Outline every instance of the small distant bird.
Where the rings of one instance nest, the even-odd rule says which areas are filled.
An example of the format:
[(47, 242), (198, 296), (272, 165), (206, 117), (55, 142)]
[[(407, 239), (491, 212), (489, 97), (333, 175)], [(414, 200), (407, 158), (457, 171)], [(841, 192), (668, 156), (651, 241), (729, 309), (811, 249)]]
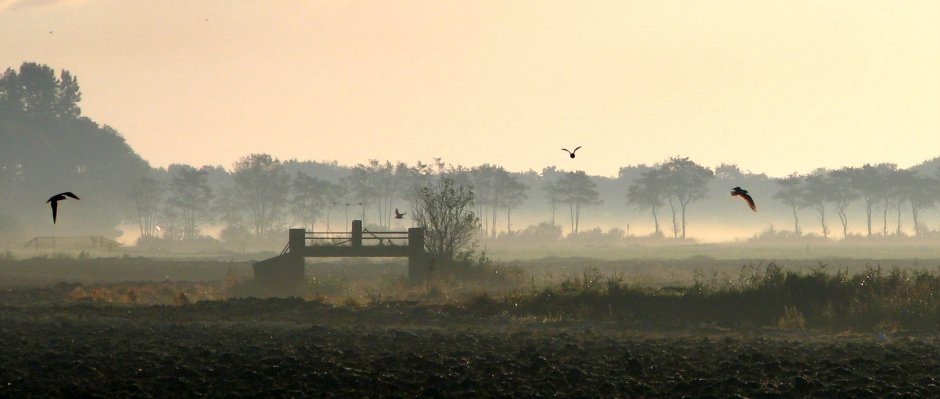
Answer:
[(749, 192), (738, 187), (734, 187), (731, 191), (731, 196), (738, 196), (744, 199), (747, 203), (750, 208), (755, 212), (757, 211), (755, 203), (751, 196), (747, 193)]
[(64, 192), (51, 197), (46, 202), (51, 204), (52, 211), (52, 215), (54, 224), (56, 223), (57, 215), (58, 201), (65, 200), (69, 197), (74, 199), (79, 200), (80, 198), (71, 192)]
[(577, 150), (581, 148), (581, 146), (577, 146), (573, 151), (570, 151), (564, 148), (562, 148), (562, 150), (568, 152), (571, 159), (576, 157), (575, 152), (576, 154)]
[(403, 219), (404, 215), (406, 215), (406, 213), (400, 213), (398, 209), (396, 207), (395, 212), (395, 219)]

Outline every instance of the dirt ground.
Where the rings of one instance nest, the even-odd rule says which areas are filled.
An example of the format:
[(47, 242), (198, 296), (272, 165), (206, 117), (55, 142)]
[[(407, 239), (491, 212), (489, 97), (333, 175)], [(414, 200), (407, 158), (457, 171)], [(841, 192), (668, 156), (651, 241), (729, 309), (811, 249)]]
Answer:
[(458, 307), (395, 303), (366, 307), (343, 307), (296, 299), (233, 299), (225, 301), (207, 301), (178, 306), (105, 304), (89, 301), (49, 304), (15, 304), (0, 308), (0, 397), (199, 397), (443, 397), (818, 397), (940, 397), (940, 334), (873, 336), (869, 334), (822, 334), (771, 330), (733, 331), (703, 326), (663, 331), (641, 326), (592, 322), (553, 323), (500, 316), (479, 316)]

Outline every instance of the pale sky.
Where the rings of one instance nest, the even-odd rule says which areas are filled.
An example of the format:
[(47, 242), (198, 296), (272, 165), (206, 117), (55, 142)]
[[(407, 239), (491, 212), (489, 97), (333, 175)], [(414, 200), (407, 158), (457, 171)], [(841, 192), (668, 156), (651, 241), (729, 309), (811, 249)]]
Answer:
[[(83, 89), (83, 114), (118, 129), (135, 149), (154, 166), (182, 163), (231, 166), (238, 157), (261, 151), (282, 159), (334, 160), (351, 165), (372, 158), (413, 162), (437, 157), (465, 165), (495, 163), (513, 170), (539, 170), (548, 164), (612, 177), (624, 165), (659, 162), (672, 155), (689, 156), (700, 164), (738, 163), (743, 169), (775, 175), (871, 162), (894, 162), (906, 167), (940, 155), (940, 1), (446, 1), (296, 1), (0, 0), (0, 69), (32, 61), (73, 72)], [(584, 146), (573, 161), (559, 148)]]

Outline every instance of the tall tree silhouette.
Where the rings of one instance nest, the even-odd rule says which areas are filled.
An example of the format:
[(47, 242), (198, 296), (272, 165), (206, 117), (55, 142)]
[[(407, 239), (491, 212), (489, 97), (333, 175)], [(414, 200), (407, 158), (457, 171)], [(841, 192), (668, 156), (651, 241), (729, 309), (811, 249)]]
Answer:
[(828, 199), (834, 206), (840, 219), (843, 231), (843, 238), (847, 238), (848, 225), (847, 212), (846, 210), (850, 203), (859, 198), (859, 193), (852, 184), (855, 179), (855, 172), (850, 168), (844, 168), (835, 170), (829, 172)]
[(628, 205), (629, 203), (640, 209), (649, 209), (654, 221), (654, 235), (659, 236), (662, 234), (657, 213), (657, 209), (665, 204), (664, 199), (669, 195), (667, 183), (664, 178), (664, 172), (660, 169), (649, 169), (641, 174), (628, 189), (626, 196)]
[(714, 175), (711, 170), (695, 163), (688, 158), (672, 157), (661, 166), (668, 182), (669, 192), (671, 196), (676, 198), (681, 210), (681, 238), (686, 239), (686, 225), (687, 207), (691, 202), (705, 198), (707, 195), (707, 185)]
[(579, 227), (581, 212), (582, 208), (586, 206), (598, 205), (602, 203), (599, 197), (599, 193), (596, 189), (596, 184), (588, 177), (584, 171), (579, 171), (575, 172), (569, 172), (562, 174), (556, 184), (561, 195), (562, 202), (569, 204), (571, 233), (576, 235), (579, 231)]
[(177, 210), (182, 218), (182, 224), (179, 228), (182, 235), (181, 238), (185, 240), (193, 239), (199, 237), (199, 223), (210, 219), (209, 207), (212, 196), (211, 189), (208, 183), (207, 170), (200, 170), (188, 165), (177, 165), (172, 173), (172, 179), (170, 183), (170, 196), (167, 202), (169, 206)]
[(156, 218), (162, 198), (164, 195), (164, 188), (163, 183), (158, 180), (151, 177), (144, 177), (134, 184), (129, 195), (134, 203), (134, 207), (141, 237), (155, 236)]
[(242, 158), (235, 163), (233, 173), (235, 188), (234, 194), (239, 198), (241, 204), (248, 212), (252, 233), (260, 237), (272, 230), (279, 219), (287, 201), (290, 188), (290, 178), (281, 162), (267, 154), (252, 154)]
[(794, 220), (794, 234), (798, 235), (802, 234), (799, 223), (798, 208), (802, 206), (801, 200), (803, 196), (804, 184), (804, 177), (794, 173), (784, 178), (774, 180), (778, 186), (778, 191), (772, 197), (779, 200), (791, 208), (792, 213)]
[(330, 188), (330, 182), (321, 180), (299, 171), (294, 177), (292, 181), (291, 210), (297, 220), (306, 228), (313, 230), (317, 219), (322, 215), (323, 211), (326, 207), (327, 192)]
[(829, 202), (829, 188), (830, 184), (829, 179), (824, 170), (818, 170), (805, 178), (805, 190), (803, 190), (801, 200), (804, 205), (813, 207), (819, 214), (823, 237), (829, 238), (829, 228), (826, 221), (826, 203)]

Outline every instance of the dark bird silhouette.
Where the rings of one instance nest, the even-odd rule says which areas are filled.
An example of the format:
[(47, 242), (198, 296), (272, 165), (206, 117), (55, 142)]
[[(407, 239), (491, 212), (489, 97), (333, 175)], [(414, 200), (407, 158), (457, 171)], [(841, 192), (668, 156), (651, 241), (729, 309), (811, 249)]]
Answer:
[(568, 149), (563, 148), (561, 149), (569, 153), (570, 158), (575, 158), (577, 150), (581, 148), (581, 146), (577, 146), (573, 151), (566, 150)]
[(56, 223), (57, 215), (58, 201), (65, 200), (69, 197), (74, 199), (79, 200), (80, 198), (71, 192), (63, 192), (52, 197), (47, 200), (47, 203), (50, 203), (52, 210), (52, 215), (54, 224)]
[(406, 213), (400, 213), (398, 209), (396, 207), (395, 212), (395, 219), (403, 219), (404, 215), (406, 215)]
[(755, 203), (752, 197), (748, 193), (748, 191), (744, 190), (739, 187), (734, 187), (731, 191), (731, 196), (738, 196), (745, 200), (750, 208), (755, 212), (757, 211)]

